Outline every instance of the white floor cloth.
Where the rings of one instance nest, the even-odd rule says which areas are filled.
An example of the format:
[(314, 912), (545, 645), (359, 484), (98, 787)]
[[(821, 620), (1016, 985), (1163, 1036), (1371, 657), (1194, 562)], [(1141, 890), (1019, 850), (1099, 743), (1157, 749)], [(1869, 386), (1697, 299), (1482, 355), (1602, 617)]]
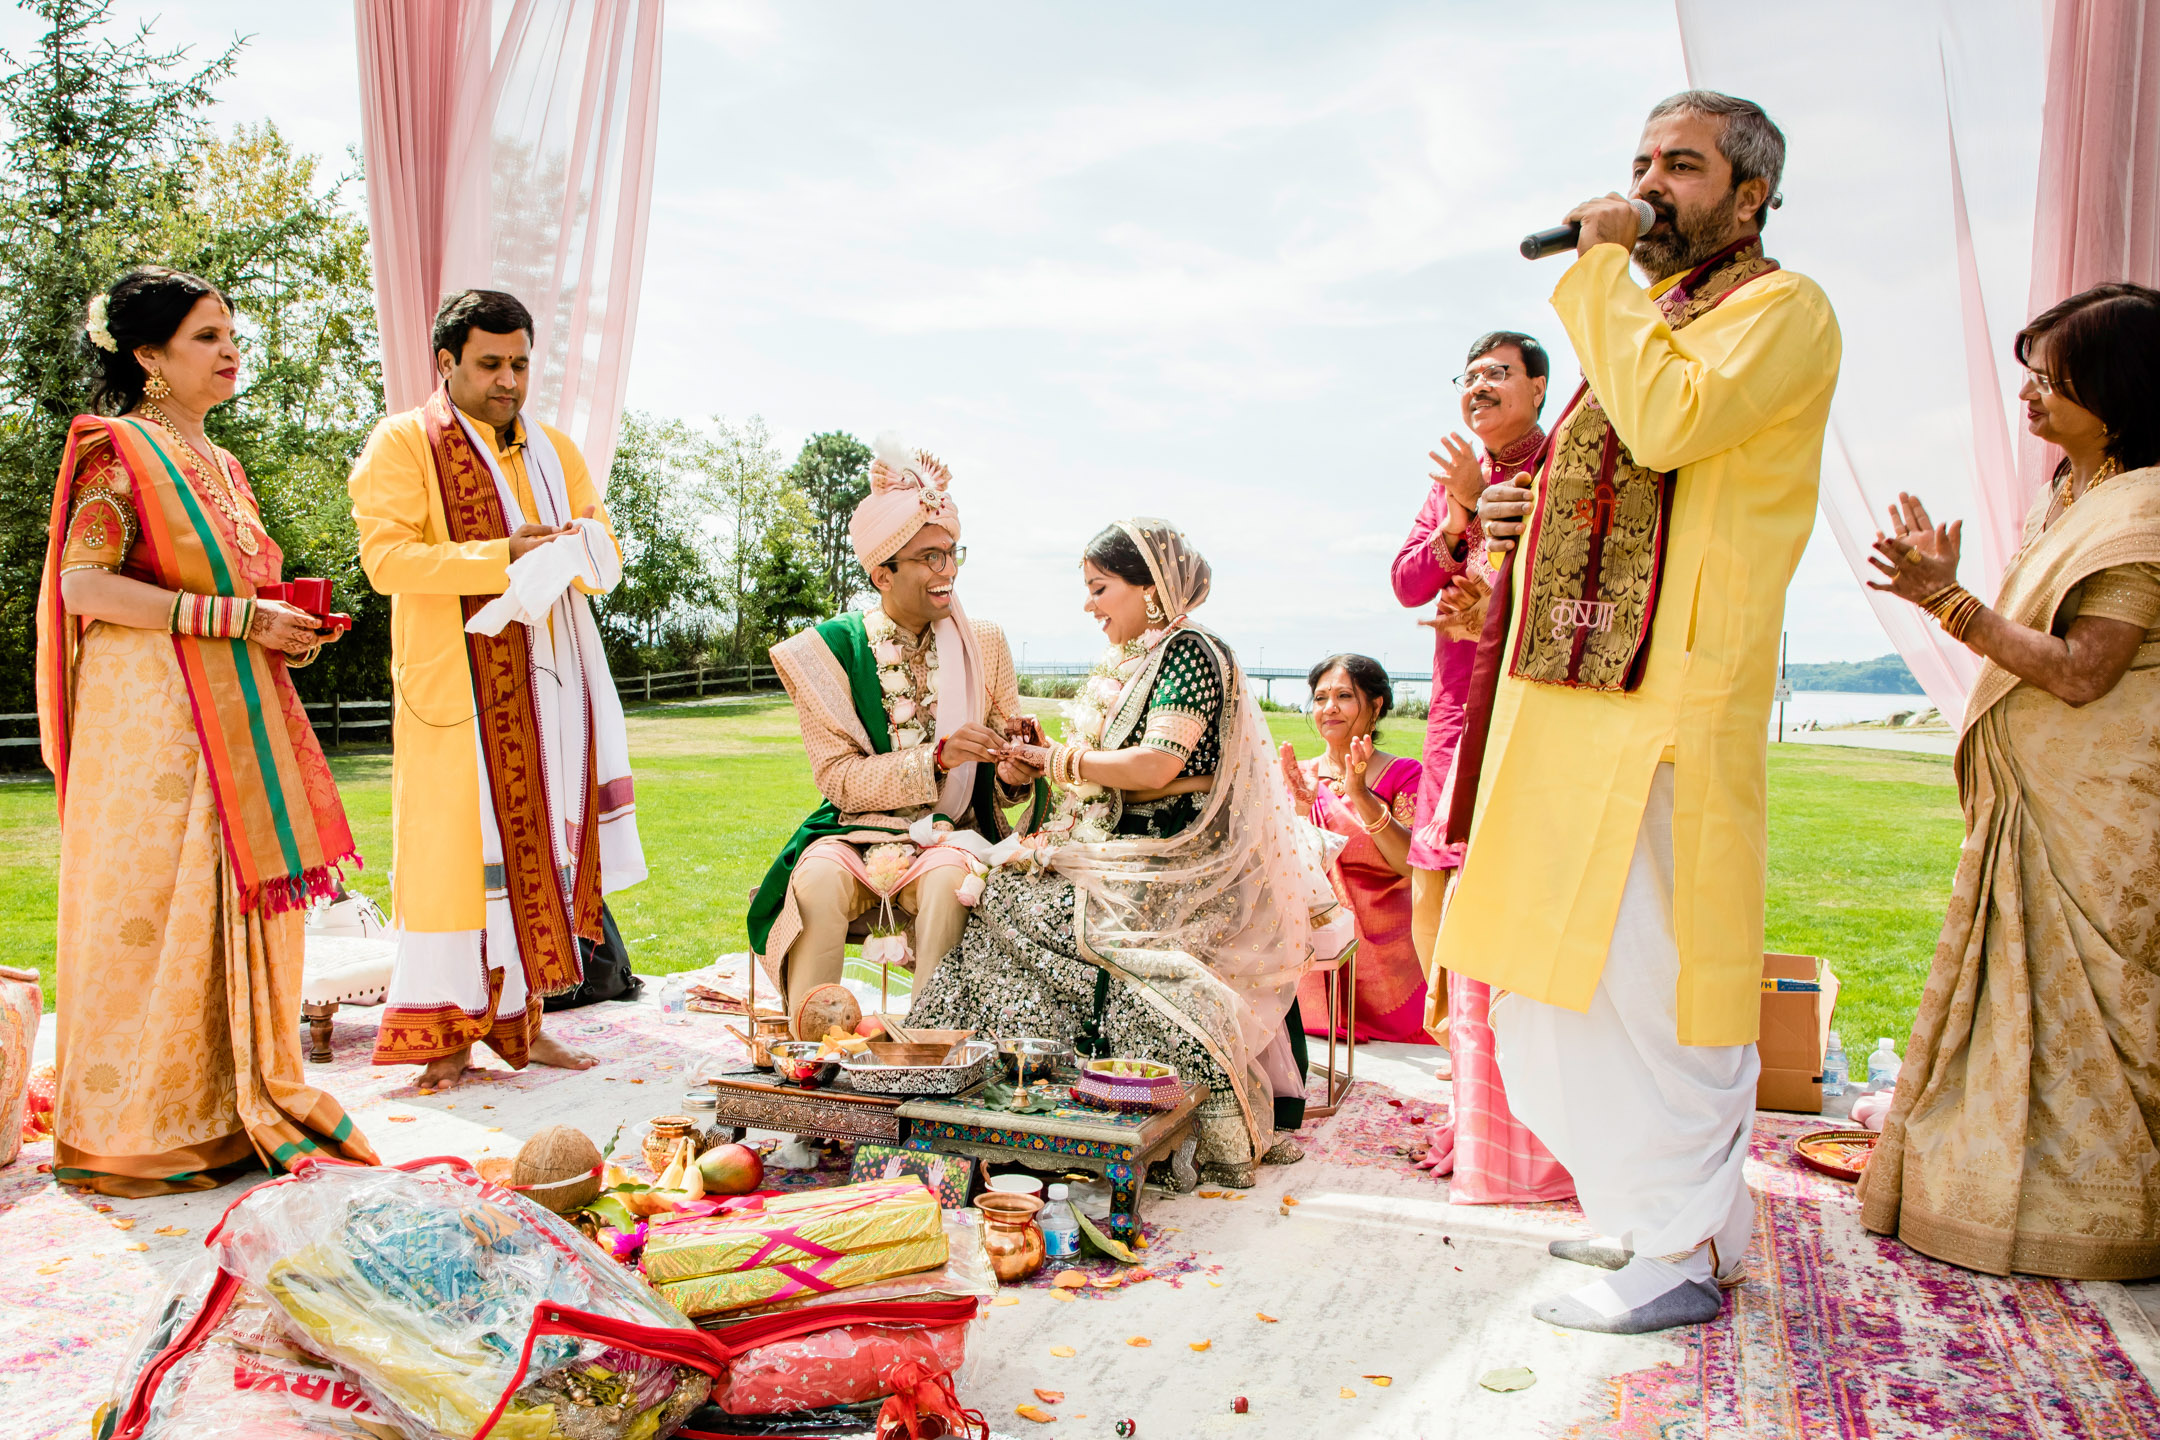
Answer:
[(1508, 994), (1494, 1002), (1491, 1013), (1497, 1059), (1512, 1110), (1572, 1173), (1588, 1222), (1642, 1255), (1671, 1257), (1716, 1239), (1721, 1272), (1738, 1263), (1752, 1234), (1754, 1206), (1743, 1177), (1760, 1064), (1754, 1045), (1705, 1047), (1678, 1044), (1676, 991), (1679, 958), (1673, 920), (1672, 765), (1658, 766), (1628, 875), (1607, 963), (1586, 1014)]

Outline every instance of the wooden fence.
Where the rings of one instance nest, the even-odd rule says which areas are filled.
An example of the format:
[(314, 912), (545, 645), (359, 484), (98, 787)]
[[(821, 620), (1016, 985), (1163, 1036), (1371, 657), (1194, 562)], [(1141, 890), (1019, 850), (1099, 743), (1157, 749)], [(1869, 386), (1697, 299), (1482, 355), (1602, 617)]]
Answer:
[[(778, 686), (778, 672), (769, 664), (701, 667), (667, 672), (647, 672), (615, 678), (618, 694), (623, 701), (648, 703), (660, 699), (732, 693), (753, 693)], [(362, 732), (357, 738), (377, 738), (363, 732), (387, 731), (392, 722), (390, 699), (319, 701), (305, 705), (315, 729), (334, 746), (341, 745), (348, 732)], [(0, 724), (34, 730), (37, 718), (34, 713), (0, 714)], [(33, 733), (23, 736), (0, 736), (0, 747), (37, 746), (39, 738)]]

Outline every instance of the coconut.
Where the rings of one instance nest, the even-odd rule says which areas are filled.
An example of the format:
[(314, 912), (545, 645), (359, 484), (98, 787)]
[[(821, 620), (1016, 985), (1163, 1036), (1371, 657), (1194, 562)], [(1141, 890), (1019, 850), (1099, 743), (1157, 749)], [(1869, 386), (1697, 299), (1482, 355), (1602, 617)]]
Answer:
[(859, 1003), (843, 984), (830, 983), (817, 986), (808, 992), (797, 1006), (792, 1019), (794, 1039), (806, 1041), (819, 1041), (835, 1026), (844, 1033), (853, 1033), (863, 1018)]
[(602, 1156), (592, 1140), (576, 1128), (557, 1124), (542, 1129), (530, 1137), (517, 1153), (512, 1169), (512, 1185), (528, 1198), (558, 1214), (567, 1214), (594, 1200), (600, 1194)]

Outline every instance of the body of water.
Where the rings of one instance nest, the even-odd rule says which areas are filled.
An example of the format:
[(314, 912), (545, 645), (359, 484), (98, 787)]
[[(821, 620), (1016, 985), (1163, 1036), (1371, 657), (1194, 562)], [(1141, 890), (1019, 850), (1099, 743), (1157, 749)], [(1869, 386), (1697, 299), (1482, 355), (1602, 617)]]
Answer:
[[(1820, 726), (1839, 725), (1880, 721), (1896, 713), (1932, 708), (1926, 696), (1822, 691), (1796, 691), (1783, 708), (1787, 728), (1802, 726), (1812, 722)], [(1771, 714), (1772, 729), (1776, 727), (1778, 707), (1773, 703)]]

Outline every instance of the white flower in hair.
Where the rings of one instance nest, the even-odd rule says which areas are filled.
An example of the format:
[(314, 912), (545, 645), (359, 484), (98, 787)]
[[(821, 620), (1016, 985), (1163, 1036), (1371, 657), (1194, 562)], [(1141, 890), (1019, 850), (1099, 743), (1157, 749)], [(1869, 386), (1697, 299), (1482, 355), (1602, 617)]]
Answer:
[(107, 353), (117, 353), (117, 344), (109, 329), (109, 300), (106, 292), (100, 292), (90, 302), (86, 314), (85, 332), (94, 345)]

